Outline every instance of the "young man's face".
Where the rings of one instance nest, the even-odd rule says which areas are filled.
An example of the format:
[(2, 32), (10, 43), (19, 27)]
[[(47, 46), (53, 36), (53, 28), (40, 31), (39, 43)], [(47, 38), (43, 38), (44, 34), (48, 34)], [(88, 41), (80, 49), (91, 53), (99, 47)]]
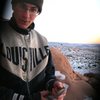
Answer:
[(27, 3), (18, 3), (13, 6), (14, 15), (16, 22), (18, 26), (19, 27), (23, 29), (25, 29), (29, 27), (32, 23), (38, 14), (38, 9), (35, 5)]

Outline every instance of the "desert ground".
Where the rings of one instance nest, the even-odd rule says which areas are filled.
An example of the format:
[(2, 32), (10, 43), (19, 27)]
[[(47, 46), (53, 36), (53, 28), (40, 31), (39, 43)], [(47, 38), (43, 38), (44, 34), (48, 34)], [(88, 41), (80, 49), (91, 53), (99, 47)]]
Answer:
[(100, 79), (99, 75), (100, 77), (100, 54), (99, 56), (100, 49), (100, 45), (89, 45), (75, 44), (57, 43), (49, 43), (50, 48), (52, 53), (53, 59), (54, 64), (56, 68), (56, 74), (59, 79), (62, 79), (63, 82), (69, 86), (64, 100), (100, 100), (100, 95), (99, 97), (100, 89), (100, 85), (99, 83)]

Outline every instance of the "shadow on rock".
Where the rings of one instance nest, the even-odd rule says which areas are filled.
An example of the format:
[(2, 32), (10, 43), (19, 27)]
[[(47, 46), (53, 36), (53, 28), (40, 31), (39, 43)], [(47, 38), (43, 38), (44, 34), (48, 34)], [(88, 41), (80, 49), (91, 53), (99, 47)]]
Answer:
[(87, 82), (94, 88), (96, 93), (95, 96), (95, 100), (100, 100), (100, 73), (87, 73), (83, 75), (88, 78)]

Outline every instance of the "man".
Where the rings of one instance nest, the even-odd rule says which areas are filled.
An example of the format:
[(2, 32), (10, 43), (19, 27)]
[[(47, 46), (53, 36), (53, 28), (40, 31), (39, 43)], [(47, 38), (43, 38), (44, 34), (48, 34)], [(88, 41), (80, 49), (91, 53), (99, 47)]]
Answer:
[(56, 94), (58, 90), (59, 89), (64, 87), (63, 83), (62, 83), (57, 80), (56, 81), (55, 73), (55, 69), (53, 64), (51, 55), (46, 38), (41, 35), (35, 30), (34, 29), (34, 21), (36, 17), (40, 14), (42, 10), (43, 0), (12, 0), (12, 7), (13, 11), (12, 18), (8, 21), (3, 21), (0, 27), (1, 27), (0, 32), (0, 100), (47, 100), (48, 93), (49, 94), (56, 98), (56, 100), (63, 100), (65, 93), (63, 93), (57, 96), (57, 94)]

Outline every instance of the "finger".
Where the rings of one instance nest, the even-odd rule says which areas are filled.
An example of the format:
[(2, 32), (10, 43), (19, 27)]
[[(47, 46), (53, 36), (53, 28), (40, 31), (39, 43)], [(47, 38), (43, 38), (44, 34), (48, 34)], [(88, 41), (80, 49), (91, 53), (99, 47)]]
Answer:
[(57, 88), (52, 88), (52, 95), (55, 95), (57, 92)]
[(60, 89), (64, 87), (64, 84), (60, 82), (56, 82), (54, 85), (54, 88), (56, 88)]
[(63, 94), (59, 96), (58, 95), (57, 100), (63, 100), (66, 94)]
[(43, 95), (44, 97), (48, 95), (49, 92), (47, 91), (42, 91), (40, 92), (42, 97)]

